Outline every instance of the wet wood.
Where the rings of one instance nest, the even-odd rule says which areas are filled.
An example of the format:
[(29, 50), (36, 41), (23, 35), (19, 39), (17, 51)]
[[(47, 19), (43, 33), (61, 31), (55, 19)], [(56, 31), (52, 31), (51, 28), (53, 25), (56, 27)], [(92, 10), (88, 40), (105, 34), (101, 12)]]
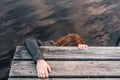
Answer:
[[(44, 46), (40, 47), (42, 53), (43, 53), (46, 60), (51, 67), (52, 68), (52, 72), (50, 74), (50, 78), (44, 80), (46, 80), (84, 80), (120, 80), (120, 47), (94, 47), (90, 46), (90, 47), (84, 50), (81, 50), (76, 47), (53, 47)], [(30, 56), (29, 55), (26, 49), (22, 46), (18, 46), (16, 49), (15, 55), (13, 60), (11, 69), (10, 73), (10, 77), (9, 80), (30, 80), (38, 80), (38, 79), (36, 72), (36, 67), (34, 62)], [(39, 80), (43, 80), (41, 79), (40, 79)]]

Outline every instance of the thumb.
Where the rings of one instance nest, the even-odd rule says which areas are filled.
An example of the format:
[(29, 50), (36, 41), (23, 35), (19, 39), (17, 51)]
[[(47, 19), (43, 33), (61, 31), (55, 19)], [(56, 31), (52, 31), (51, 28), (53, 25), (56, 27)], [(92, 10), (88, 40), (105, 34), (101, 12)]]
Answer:
[(51, 72), (51, 68), (48, 64), (48, 72)]

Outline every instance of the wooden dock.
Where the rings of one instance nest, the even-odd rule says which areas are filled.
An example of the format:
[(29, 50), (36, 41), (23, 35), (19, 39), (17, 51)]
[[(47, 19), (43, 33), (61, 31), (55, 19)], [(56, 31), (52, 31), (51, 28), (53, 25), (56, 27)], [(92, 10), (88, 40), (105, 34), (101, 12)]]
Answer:
[(48, 79), (42, 79), (38, 78), (36, 72), (36, 68), (34, 62), (30, 56), (24, 46), (17, 46), (14, 58), (12, 62), (12, 66), (11, 68), (9, 80), (120, 80), (120, 47), (93, 47), (91, 46), (84, 50), (81, 50), (76, 47), (52, 47), (44, 46), (40, 47), (41, 49), (41, 51), (44, 55), (45, 59), (48, 63), (51, 66), (52, 70)]

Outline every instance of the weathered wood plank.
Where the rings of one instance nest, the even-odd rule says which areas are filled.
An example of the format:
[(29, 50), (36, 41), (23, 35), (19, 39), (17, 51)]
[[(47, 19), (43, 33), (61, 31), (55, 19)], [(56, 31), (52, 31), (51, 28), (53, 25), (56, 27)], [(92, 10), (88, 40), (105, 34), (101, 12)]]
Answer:
[[(89, 75), (94, 76), (102, 76), (100, 75), (107, 76), (119, 76), (120, 78), (120, 61), (48, 61), (48, 62), (52, 68), (52, 73), (50, 73), (50, 76), (59, 76), (57, 77), (64, 76), (74, 76), (72, 77), (77, 76), (88, 76), (89, 78)], [(14, 61), (13, 63), (13, 67), (12, 65), (10, 76), (37, 76), (36, 73), (35, 65), (33, 61)]]
[(100, 79), (91, 78), (87, 79), (89, 78), (79, 78), (81, 79), (75, 78), (65, 78), (59, 79), (61, 78), (56, 78), (44, 79), (32, 78), (9, 78), (9, 80), (120, 80), (120, 78), (111, 78), (113, 79), (109, 78), (105, 79), (107, 78), (98, 78)]
[[(69, 59), (120, 59), (120, 47), (89, 47), (86, 49), (85, 50), (81, 50), (76, 47), (56, 47), (46, 46), (42, 46), (40, 47), (45, 58), (46, 59), (66, 59), (64, 58)], [(14, 59), (31, 59), (31, 58), (28, 53), (26, 49), (24, 49), (26, 48), (22, 46), (18, 46), (16, 49), (16, 53)]]
[[(46, 46), (42, 46), (40, 47), (45, 58), (52, 68), (52, 73), (50, 73), (50, 79), (44, 79), (47, 80), (84, 80), (120, 80), (120, 67), (119, 69), (120, 63), (120, 47), (94, 47), (90, 46), (90, 47), (84, 50), (81, 50), (76, 47), (58, 47)], [(18, 46), (16, 49), (15, 55), (10, 74), (10, 76), (9, 80), (44, 80), (42, 79), (38, 79), (36, 73), (35, 65), (33, 61), (30, 60), (31, 58), (28, 53), (24, 46)], [(92, 61), (89, 59), (101, 59), (99, 60), (97, 61)], [(100, 60), (102, 59), (107, 59), (110, 61), (105, 61), (107, 60), (102, 61)], [(68, 59), (65, 62), (64, 59)], [(57, 59), (63, 59), (64, 60), (59, 60)], [(87, 62), (85, 59), (88, 59)], [(54, 60), (56, 59), (58, 60), (56, 61)], [(49, 60), (54, 59), (51, 61)], [(75, 60), (75, 61), (73, 60), (74, 58)], [(84, 60), (82, 61), (83, 58)], [(76, 60), (77, 59), (79, 60)], [(114, 60), (116, 61), (113, 61)]]

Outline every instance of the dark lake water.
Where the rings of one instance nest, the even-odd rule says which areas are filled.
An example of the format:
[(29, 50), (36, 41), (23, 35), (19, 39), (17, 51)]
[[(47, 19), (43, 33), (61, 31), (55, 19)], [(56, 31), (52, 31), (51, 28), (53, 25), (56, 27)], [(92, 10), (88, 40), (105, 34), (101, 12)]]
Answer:
[(55, 39), (55, 40), (60, 37), (69, 33), (76, 33), (82, 36), (85, 40), (88, 45), (95, 46), (114, 46), (119, 45), (120, 35), (120, 0), (0, 0), (0, 49), (1, 55), (3, 52), (2, 56), (6, 56), (3, 54), (8, 53), (12, 50), (18, 45), (22, 45), (25, 39), (29, 37), (33, 36), (42, 40), (46, 40)]
[(18, 45), (22, 45), (25, 39), (32, 36), (43, 40), (56, 39), (60, 37), (69, 33), (77, 33), (83, 37), (88, 45), (97, 46), (105, 46), (109, 45), (113, 46), (118, 45), (120, 37), (120, 4), (120, 0), (70, 0), (0, 0), (0, 52), (3, 53), (7, 53)]
[(4, 74), (7, 72), (5, 71), (1, 72), (1, 65), (3, 69), (6, 65), (6, 67), (9, 67), (9, 62), (11, 59), (13, 55), (16, 46), (19, 45), (23, 45), (25, 39), (32, 36), (38, 38), (42, 40), (49, 40), (53, 39), (55, 40), (62, 36), (63, 36), (70, 33), (76, 33), (80, 35), (85, 41), (89, 46), (120, 46), (120, 0), (0, 0), (0, 74)]

